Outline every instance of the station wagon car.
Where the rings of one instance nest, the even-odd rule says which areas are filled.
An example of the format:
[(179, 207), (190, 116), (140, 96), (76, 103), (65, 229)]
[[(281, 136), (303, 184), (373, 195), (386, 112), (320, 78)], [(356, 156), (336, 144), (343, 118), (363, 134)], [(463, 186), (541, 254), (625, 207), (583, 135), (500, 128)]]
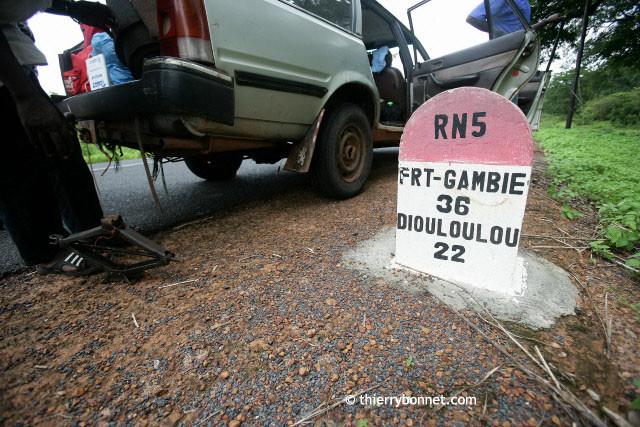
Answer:
[[(107, 0), (107, 4), (116, 12), (119, 23), (115, 36), (116, 52), (136, 80), (67, 98), (58, 105), (63, 112), (73, 113), (90, 142), (139, 148), (159, 158), (183, 158), (191, 172), (207, 180), (232, 178), (246, 157), (261, 163), (275, 163), (286, 157), (286, 170), (314, 173), (320, 192), (338, 199), (359, 194), (370, 172), (373, 148), (399, 144), (404, 125), (416, 108), (442, 91), (463, 86), (483, 87), (511, 98), (536, 74), (540, 48), (537, 36), (525, 20), (523, 30), (441, 57), (431, 58), (412, 31), (375, 0)], [(382, 47), (397, 49), (398, 69), (388, 62), (380, 72), (372, 72), (370, 54)]]

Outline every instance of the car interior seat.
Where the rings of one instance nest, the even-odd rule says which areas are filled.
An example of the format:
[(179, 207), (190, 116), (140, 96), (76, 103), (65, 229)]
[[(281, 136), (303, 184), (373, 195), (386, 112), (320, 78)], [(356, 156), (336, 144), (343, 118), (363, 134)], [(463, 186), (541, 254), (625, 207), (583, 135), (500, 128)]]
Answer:
[[(383, 101), (383, 105), (388, 105), (389, 101), (401, 110), (401, 118), (392, 117), (393, 120), (390, 120), (385, 117), (385, 107), (381, 113), (381, 121), (401, 121), (405, 119), (406, 101), (406, 86), (403, 74), (399, 69), (391, 66), (392, 62), (392, 55), (389, 51), (385, 58), (387, 65), (378, 73), (373, 72), (374, 81), (378, 89), (381, 100)], [(398, 116), (397, 113), (393, 115)]]

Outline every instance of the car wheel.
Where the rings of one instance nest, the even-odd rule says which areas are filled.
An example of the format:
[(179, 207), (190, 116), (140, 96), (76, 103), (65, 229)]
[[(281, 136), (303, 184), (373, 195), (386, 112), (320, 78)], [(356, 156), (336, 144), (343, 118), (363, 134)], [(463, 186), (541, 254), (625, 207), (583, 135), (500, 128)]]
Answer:
[(185, 164), (192, 173), (201, 178), (212, 181), (216, 181), (232, 179), (236, 174), (243, 160), (243, 155), (238, 153), (224, 154), (202, 156), (185, 159)]
[(330, 109), (322, 123), (313, 159), (313, 170), (319, 190), (326, 196), (339, 199), (345, 199), (357, 195), (362, 189), (371, 169), (373, 149), (372, 137), (370, 123), (361, 108), (353, 104), (346, 103)]

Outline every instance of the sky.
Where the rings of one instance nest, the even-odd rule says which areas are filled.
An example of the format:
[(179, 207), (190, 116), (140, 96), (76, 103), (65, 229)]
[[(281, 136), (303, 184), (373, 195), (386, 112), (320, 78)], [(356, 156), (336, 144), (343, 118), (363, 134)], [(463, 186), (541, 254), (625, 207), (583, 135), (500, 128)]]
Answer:
[[(429, 55), (433, 58), (481, 43), (488, 40), (488, 35), (477, 30), (465, 23), (467, 15), (481, 0), (431, 0), (430, 2), (413, 11), (412, 15), (417, 37), (423, 44)], [(36, 46), (46, 55), (49, 65), (38, 68), (41, 84), (48, 93), (65, 94), (60, 74), (57, 54), (83, 41), (79, 25), (69, 18), (44, 13), (40, 13), (31, 18), (28, 22), (36, 38)], [(407, 9), (420, 0), (377, 0), (408, 26)]]

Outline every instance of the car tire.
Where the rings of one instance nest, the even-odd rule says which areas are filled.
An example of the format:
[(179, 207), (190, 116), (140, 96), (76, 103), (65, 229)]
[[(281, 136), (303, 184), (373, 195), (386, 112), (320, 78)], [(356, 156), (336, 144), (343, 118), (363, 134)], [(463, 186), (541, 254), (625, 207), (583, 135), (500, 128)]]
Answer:
[(360, 193), (371, 170), (373, 151), (373, 144), (370, 124), (362, 109), (354, 104), (346, 103), (329, 109), (328, 113), (322, 123), (313, 157), (313, 171), (318, 188), (322, 194), (331, 198), (344, 199), (352, 197)]
[(228, 180), (234, 178), (243, 160), (243, 155), (238, 153), (231, 154), (202, 156), (185, 159), (185, 164), (192, 173), (205, 180), (214, 181)]

